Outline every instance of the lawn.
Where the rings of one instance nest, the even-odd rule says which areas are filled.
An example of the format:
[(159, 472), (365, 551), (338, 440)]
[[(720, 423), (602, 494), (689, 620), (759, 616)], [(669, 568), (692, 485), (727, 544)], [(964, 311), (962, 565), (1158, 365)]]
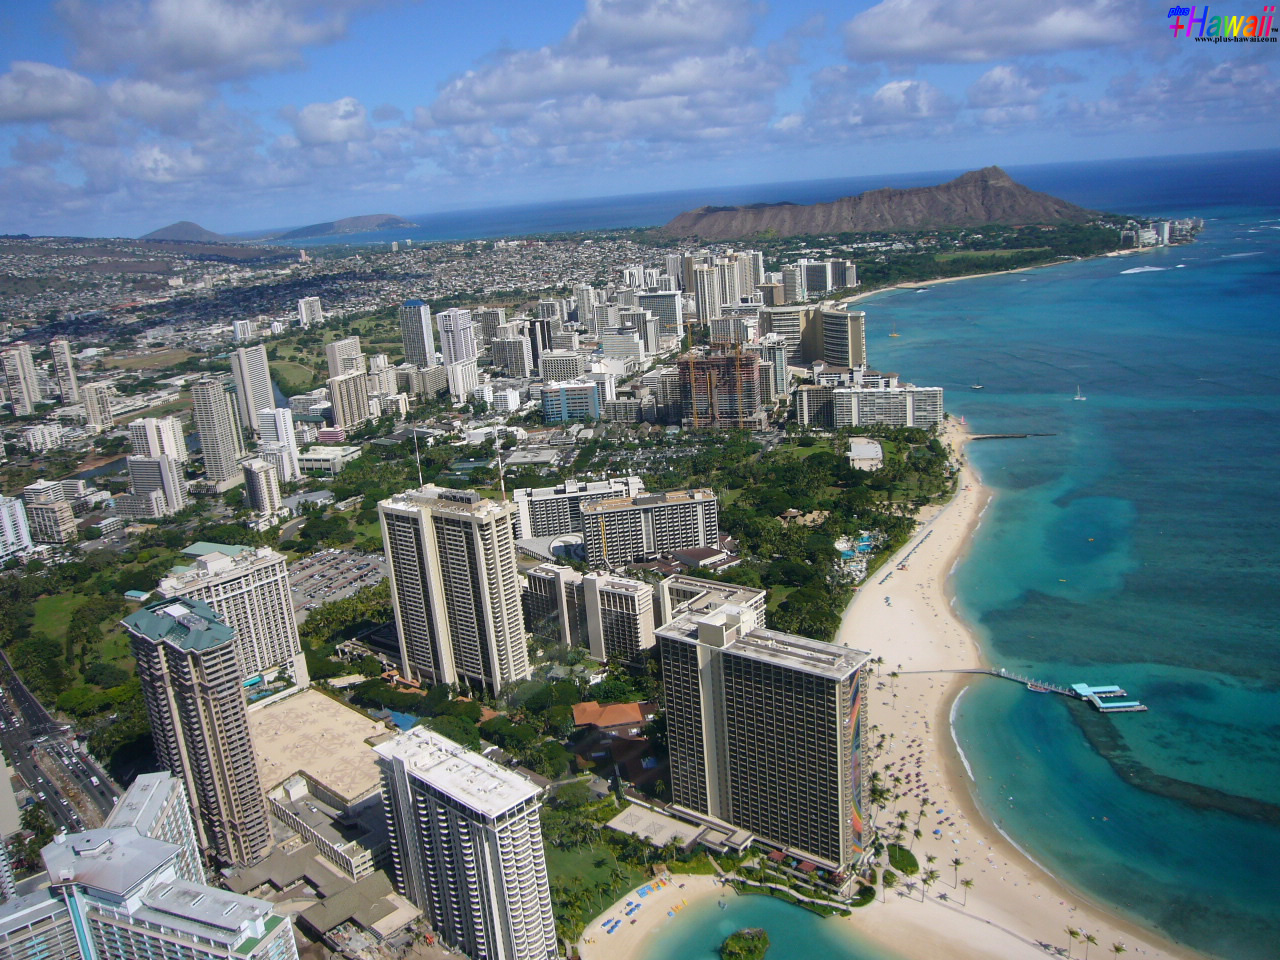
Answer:
[(777, 456), (793, 459), (805, 459), (819, 452), (832, 452), (833, 450), (830, 439), (821, 439), (813, 445), (806, 447), (795, 444), (786, 444), (779, 446), (775, 452)]
[(107, 358), (104, 362), (105, 366), (116, 369), (127, 370), (142, 370), (166, 368), (180, 363), (195, 355), (190, 351), (179, 349), (169, 349), (150, 354), (128, 357), (117, 357)]
[(1043, 253), (1049, 251), (1050, 247), (1037, 247), (1033, 248), (998, 249), (988, 250), (953, 251), (936, 254), (936, 259), (940, 261), (952, 260), (962, 257), (1006, 257), (1029, 252)]
[(61, 643), (65, 640), (68, 627), (75, 610), (89, 598), (75, 593), (64, 593), (56, 595), (41, 597), (34, 603), (34, 617), (33, 628), (34, 632), (43, 634)]
[(546, 847), (546, 861), (553, 890), (558, 882), (582, 891), (583, 897), (574, 917), (561, 917), (560, 919), (585, 925), (628, 891), (644, 883), (647, 878), (640, 870), (626, 863), (618, 863), (626, 877), (617, 881), (611, 879), (615, 861), (608, 847), (600, 842), (572, 850), (565, 850), (548, 843)]
[(317, 375), (312, 369), (294, 361), (274, 361), (269, 365), (273, 375), (283, 390), (287, 392), (291, 389), (301, 390), (308, 389), (317, 381)]
[(779, 606), (796, 587), (775, 585), (768, 589), (768, 595), (767, 610), (771, 612), (776, 611)]
[(144, 417), (160, 417), (172, 415), (192, 408), (192, 399), (188, 395), (179, 399), (171, 401), (152, 407), (133, 412), (117, 421), (116, 426), (123, 426), (134, 420)]

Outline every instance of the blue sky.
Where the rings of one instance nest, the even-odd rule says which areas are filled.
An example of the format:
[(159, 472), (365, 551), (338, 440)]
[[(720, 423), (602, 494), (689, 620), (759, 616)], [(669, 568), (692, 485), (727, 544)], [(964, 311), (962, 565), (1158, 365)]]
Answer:
[[(439, 210), (694, 187), (978, 166), (1280, 147), (1280, 44), (1204, 44), (1171, 35), (1168, 6), (1144, 0), (889, 0), (843, 3), (808, 0), (264, 0), (7, 0), (0, 8), (0, 233), (136, 235), (183, 218), (226, 233), (382, 212), (409, 215)], [(1262, 11), (1252, 0), (1221, 0), (1212, 12), (1248, 16)]]

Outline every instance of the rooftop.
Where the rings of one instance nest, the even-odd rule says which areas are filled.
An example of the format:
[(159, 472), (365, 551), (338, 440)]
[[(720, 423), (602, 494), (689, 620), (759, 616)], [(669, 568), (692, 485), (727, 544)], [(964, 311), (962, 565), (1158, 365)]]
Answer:
[(595, 701), (587, 701), (573, 706), (574, 725), (583, 726), (589, 725), (599, 727), (642, 725), (646, 722), (646, 706), (652, 711), (652, 705), (641, 703), (628, 703), (602, 704)]
[(210, 607), (201, 601), (185, 598), (181, 600), (164, 600), (141, 609), (126, 617), (123, 622), (127, 629), (154, 642), (167, 641), (184, 650), (207, 650), (221, 643), (233, 641), (235, 631), (219, 619), (219, 615)]
[(693, 489), (641, 494), (633, 497), (615, 497), (581, 505), (582, 511), (591, 513), (627, 509), (637, 506), (648, 506), (662, 504), (671, 504), (701, 502), (716, 499), (714, 491), (708, 488)]
[(869, 659), (869, 653), (796, 635), (759, 627), (743, 632), (737, 619), (740, 612), (733, 605), (727, 605), (710, 612), (685, 612), (658, 630), (658, 635), (676, 638), (689, 642), (719, 646), (717, 633), (724, 631), (723, 649), (730, 650), (736, 655), (787, 668), (838, 680), (846, 677)]
[(41, 852), (52, 885), (74, 882), (119, 897), (125, 897), (146, 881), (158, 870), (178, 855), (179, 846), (144, 836), (131, 829), (98, 828), (53, 841), (44, 847)]
[(130, 826), (146, 834), (160, 813), (179, 781), (166, 771), (139, 775), (113, 808), (104, 826), (115, 828)]
[(496, 818), (518, 805), (537, 797), (541, 791), (530, 780), (507, 768), (503, 767), (427, 728), (416, 727), (374, 748), (379, 755), (389, 760), (399, 760), (417, 777), (480, 814)]
[(393, 508), (410, 509), (421, 507), (483, 519), (487, 519), (508, 509), (514, 509), (514, 505), (485, 498), (471, 490), (457, 490), (428, 483), (416, 490), (407, 490), (380, 502)]
[(344, 704), (313, 689), (309, 689), (249, 713), (250, 733), (257, 752), (258, 768), (264, 787), (269, 790), (300, 771), (352, 803), (380, 787), (380, 775), (371, 746), (373, 740), (386, 738), (390, 733), (382, 722), (372, 720)]
[(245, 545), (232, 545), (201, 541), (197, 541), (182, 549), (183, 554), (192, 557), (201, 557), (215, 553), (220, 553), (230, 557), (235, 557), (253, 548)]

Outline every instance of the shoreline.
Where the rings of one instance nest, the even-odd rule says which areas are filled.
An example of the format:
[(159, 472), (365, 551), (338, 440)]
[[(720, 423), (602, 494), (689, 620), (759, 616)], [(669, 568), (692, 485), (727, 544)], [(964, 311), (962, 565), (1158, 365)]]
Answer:
[(1154, 247), (1128, 248), (1090, 256), (1007, 269), (949, 277), (943, 277), (920, 281), (906, 281), (845, 297), (837, 302), (841, 305), (854, 303), (877, 295), (899, 290), (922, 289), (937, 285), (973, 279), (977, 279), (1008, 275), (1044, 269), (1068, 263), (1082, 262), (1095, 259), (1126, 256), (1164, 248)]
[[(957, 493), (948, 504), (928, 510), (916, 535), (859, 592), (846, 610), (836, 641), (885, 657), (869, 703), (868, 719), (891, 737), (883, 753), (867, 760), (892, 786), (891, 775), (902, 776), (908, 786), (875, 818), (883, 827), (900, 808), (915, 813), (927, 797), (928, 819), (917, 819), (924, 836), (912, 843), (926, 871), (925, 854), (934, 854), (941, 877), (930, 889), (896, 890), (844, 921), (866, 939), (909, 958), (1015, 958), (1080, 948), (1065, 932), (1067, 926), (1097, 936), (1099, 954), (1119, 942), (1133, 955), (1201, 960), (1204, 956), (1092, 900), (1049, 871), (987, 816), (977, 801), (972, 775), (952, 729), (953, 710), (966, 689), (984, 678), (944, 672), (989, 665), (977, 631), (959, 614), (952, 575), (966, 554), (992, 496), (963, 453), (969, 436), (952, 421), (943, 437), (963, 462)], [(917, 546), (905, 571), (897, 570), (898, 557)], [(974, 879), (973, 889), (964, 890), (955, 882), (962, 877)], [(964, 861), (957, 871), (950, 863), (956, 856)]]
[[(864, 693), (873, 741), (886, 737), (883, 751), (871, 750), (865, 762), (898, 794), (874, 818), (883, 828), (899, 810), (907, 810), (924, 835), (911, 841), (922, 870), (936, 869), (941, 875), (929, 889), (910, 877), (875, 902), (833, 922), (845, 924), (859, 939), (906, 960), (991, 960), (1020, 960), (1037, 954), (1063, 955), (1082, 948), (1064, 932), (1067, 927), (1096, 936), (1099, 956), (1118, 943), (1136, 957), (1199, 960), (1208, 958), (1068, 886), (1003, 831), (978, 805), (972, 776), (952, 730), (952, 711), (965, 690), (981, 677), (948, 672), (987, 664), (977, 631), (960, 616), (952, 580), (993, 497), (963, 454), (969, 435), (952, 420), (942, 437), (963, 463), (955, 495), (946, 504), (925, 508), (915, 535), (858, 590), (846, 608), (835, 641), (885, 659)], [(583, 960), (645, 960), (649, 936), (680, 917), (647, 909), (612, 936), (599, 937), (602, 918), (618, 914), (625, 897), (587, 926), (596, 943), (579, 942)], [(713, 877), (676, 875), (686, 886), (675, 901), (691, 906), (722, 891)], [(906, 571), (897, 567), (908, 551), (912, 552)], [(963, 890), (959, 878), (973, 878), (973, 888)], [(957, 871), (950, 863), (954, 857), (964, 861)]]

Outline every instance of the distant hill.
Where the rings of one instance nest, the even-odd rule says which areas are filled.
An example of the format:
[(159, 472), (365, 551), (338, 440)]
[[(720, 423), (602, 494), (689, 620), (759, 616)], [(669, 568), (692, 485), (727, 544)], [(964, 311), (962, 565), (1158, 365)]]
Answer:
[(825, 203), (806, 205), (784, 203), (729, 207), (704, 207), (678, 215), (662, 229), (671, 235), (712, 240), (738, 239), (766, 233), (778, 236), (810, 235), (850, 232), (904, 231), (953, 227), (973, 227), (996, 223), (1010, 225), (1088, 222), (1096, 213), (1017, 183), (999, 167), (990, 166), (936, 186), (906, 189), (879, 189)]
[(146, 240), (157, 240), (187, 242), (221, 242), (229, 239), (210, 231), (191, 221), (180, 221), (152, 232), (139, 239)]
[(279, 234), (272, 238), (278, 240), (297, 240), (414, 227), (418, 225), (403, 218), (387, 214), (377, 214), (345, 218), (335, 221), (314, 224)]

